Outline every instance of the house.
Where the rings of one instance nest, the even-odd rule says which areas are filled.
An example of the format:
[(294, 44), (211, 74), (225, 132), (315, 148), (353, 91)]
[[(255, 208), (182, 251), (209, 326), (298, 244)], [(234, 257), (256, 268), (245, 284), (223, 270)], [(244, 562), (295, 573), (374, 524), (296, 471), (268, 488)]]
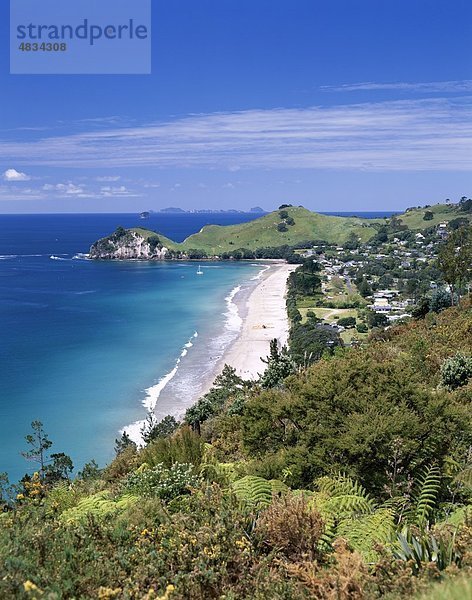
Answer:
[(437, 231), (437, 235), (443, 239), (447, 237), (448, 236), (447, 225), (448, 225), (447, 222), (441, 222), (438, 226)]

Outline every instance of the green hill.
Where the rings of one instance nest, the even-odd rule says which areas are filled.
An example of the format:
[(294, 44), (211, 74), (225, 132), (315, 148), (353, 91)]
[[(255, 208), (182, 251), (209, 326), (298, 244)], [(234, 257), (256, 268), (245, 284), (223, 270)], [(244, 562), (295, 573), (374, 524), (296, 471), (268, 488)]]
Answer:
[[(321, 240), (331, 243), (341, 243), (347, 240), (352, 233), (366, 241), (377, 232), (370, 220), (351, 217), (335, 217), (312, 212), (302, 207), (292, 207), (279, 211), (275, 211), (250, 222), (229, 226), (207, 225), (201, 231), (189, 237), (181, 244), (181, 248), (185, 250), (192, 248), (202, 249), (211, 254), (216, 254), (238, 248), (247, 248), (253, 250), (263, 247), (274, 247), (284, 245), (293, 245), (309, 240)], [(285, 224), (286, 231), (279, 231), (278, 226), (281, 222)], [(286, 212), (289, 218), (282, 219), (280, 214)], [(290, 219), (295, 223), (290, 226)]]
[[(353, 235), (365, 242), (372, 238), (378, 231), (381, 226), (387, 223), (389, 219), (364, 219), (357, 217), (342, 217), (319, 214), (302, 207), (289, 207), (284, 209), (275, 211), (249, 222), (229, 226), (211, 225), (206, 226), (180, 243), (175, 242), (155, 232), (139, 227), (128, 230), (149, 242), (158, 235), (159, 244), (172, 251), (186, 253), (190, 250), (198, 250), (209, 256), (216, 256), (242, 248), (253, 251), (260, 248), (269, 248), (298, 245), (308, 241), (323, 241), (333, 244), (342, 244)], [(422, 230), (460, 218), (472, 220), (472, 213), (460, 205), (437, 204), (438, 205), (408, 209), (405, 213), (395, 216), (399, 220), (411, 230)], [(97, 258), (103, 258), (94, 254), (94, 247), (113, 238), (109, 236), (92, 247), (91, 256)]]
[[(403, 214), (399, 216), (403, 223), (407, 225), (409, 229), (418, 230), (437, 225), (442, 222), (447, 222), (461, 217), (466, 218), (470, 221), (472, 216), (469, 212), (461, 211), (457, 204), (438, 204), (431, 206), (414, 208), (408, 210)], [(426, 213), (432, 213), (432, 218), (425, 219)]]

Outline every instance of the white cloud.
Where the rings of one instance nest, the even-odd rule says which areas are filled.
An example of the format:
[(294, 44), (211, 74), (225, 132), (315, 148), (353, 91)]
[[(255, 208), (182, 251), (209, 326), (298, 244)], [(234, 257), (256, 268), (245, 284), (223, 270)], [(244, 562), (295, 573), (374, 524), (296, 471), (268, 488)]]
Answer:
[(336, 86), (320, 86), (321, 91), (337, 92), (341, 91), (364, 91), (387, 90), (395, 90), (413, 92), (438, 93), (452, 92), (450, 93), (467, 92), (472, 92), (472, 80), (456, 80), (454, 81), (424, 82), (364, 82), (360, 83), (344, 84)]
[(121, 176), (103, 176), (99, 177), (96, 177), (96, 181), (101, 182), (115, 182), (120, 180), (121, 178)]
[(0, 142), (0, 160), (15, 160), (20, 164), (62, 167), (99, 168), (137, 167), (230, 169), (236, 165), (248, 169), (321, 169), (387, 171), (469, 171), (472, 167), (472, 96), (458, 98), (437, 98), (288, 109), (254, 110), (191, 116), (173, 121), (132, 128), (116, 128), (26, 142)]
[(20, 172), (15, 169), (11, 168), (12, 169), (8, 169), (3, 173), (3, 177), (4, 181), (13, 182), (24, 181), (28, 181), (32, 178), (26, 174), (22, 172)]
[(80, 195), (84, 193), (84, 189), (81, 187), (69, 182), (70, 183), (64, 184), (60, 183), (55, 186), (55, 190), (63, 194), (70, 195)]
[(112, 187), (114, 186), (105, 186), (100, 188), (101, 196), (106, 197), (117, 197), (115, 196), (124, 197), (138, 197), (138, 195), (132, 192), (124, 186)]

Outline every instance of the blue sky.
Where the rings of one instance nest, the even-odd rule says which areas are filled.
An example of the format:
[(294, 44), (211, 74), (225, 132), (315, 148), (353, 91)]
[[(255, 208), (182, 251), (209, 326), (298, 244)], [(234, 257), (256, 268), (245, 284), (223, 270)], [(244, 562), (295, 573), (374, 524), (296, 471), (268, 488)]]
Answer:
[(317, 210), (393, 210), (472, 194), (472, 57), (469, 46), (472, 30), (472, 4), (460, 0), (153, 0), (153, 73), (149, 76), (27, 76), (9, 75), (7, 1), (0, 7), (0, 212), (125, 212), (176, 206), (187, 208), (248, 208), (257, 205), (270, 209), (285, 201)]

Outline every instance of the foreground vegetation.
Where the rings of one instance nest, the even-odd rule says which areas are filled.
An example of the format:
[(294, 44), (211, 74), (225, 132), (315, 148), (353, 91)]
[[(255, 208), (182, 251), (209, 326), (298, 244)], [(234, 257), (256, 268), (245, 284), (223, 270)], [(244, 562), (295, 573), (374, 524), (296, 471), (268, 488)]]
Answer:
[(180, 426), (170, 417), (158, 425), (151, 417), (143, 433), (148, 444), (139, 451), (126, 435), (117, 442), (117, 458), (102, 472), (92, 463), (73, 481), (69, 480), (69, 465), (60, 453), (49, 463), (50, 443), (37, 422), (29, 439), (30, 457), (38, 459), (38, 475), (24, 480), (13, 496), (3, 489), (5, 511), (0, 517), (0, 598), (153, 598), (180, 599), (403, 598), (426, 592), (426, 598), (460, 598), (463, 590), (470, 590), (469, 574), (472, 567), (471, 453), (472, 347), (472, 309), (466, 299), (462, 305), (377, 334), (360, 349), (332, 348), (311, 366), (297, 364), (292, 355), (273, 344), (264, 375), (258, 383), (244, 382), (227, 366), (209, 393), (190, 410)]
[[(38, 472), (11, 487), (5, 474), (0, 477), (0, 598), (61, 599), (260, 599), (393, 600), (404, 598), (456, 600), (469, 597), (472, 587), (472, 308), (470, 295), (472, 238), (470, 228), (458, 227), (439, 248), (434, 268), (449, 287), (445, 298), (437, 292), (420, 297), (409, 322), (390, 327), (372, 311), (366, 317), (368, 341), (346, 348), (336, 328), (322, 322), (313, 309), (301, 314), (301, 305), (308, 300), (315, 308), (341, 310), (322, 305), (321, 268), (310, 256), (289, 276), (287, 307), (290, 324), (290, 350), (272, 343), (259, 381), (245, 381), (226, 365), (209, 392), (187, 411), (181, 424), (170, 416), (158, 423), (150, 414), (142, 431), (143, 447), (138, 449), (126, 434), (116, 441), (116, 459), (103, 471), (92, 461), (72, 480), (73, 461), (62, 452), (55, 452), (41, 422), (33, 421), (24, 457), (37, 463)], [(356, 317), (343, 313), (345, 327), (352, 327)]]

